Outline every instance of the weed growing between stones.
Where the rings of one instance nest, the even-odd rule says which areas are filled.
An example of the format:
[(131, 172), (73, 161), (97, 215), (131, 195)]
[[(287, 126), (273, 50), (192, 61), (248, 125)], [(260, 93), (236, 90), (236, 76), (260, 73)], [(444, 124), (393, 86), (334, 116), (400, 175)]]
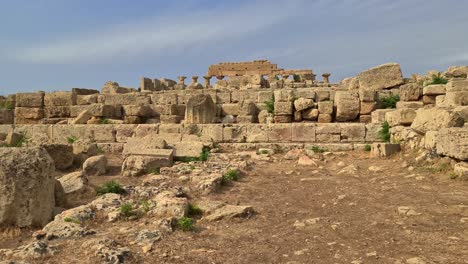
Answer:
[(391, 95), (381, 98), (381, 103), (383, 107), (383, 108), (388, 109), (392, 109), (396, 108), (396, 103), (400, 101), (400, 99), (399, 95)]
[(71, 144), (75, 143), (78, 139), (77, 137), (73, 136), (69, 137), (67, 137), (67, 141), (70, 145)]
[(81, 222), (77, 219), (69, 217), (65, 217), (63, 220), (65, 221), (63, 222), (68, 222), (77, 224), (81, 224)]
[(386, 142), (390, 142), (390, 136), (391, 138), (390, 130), (390, 126), (388, 122), (386, 120), (382, 125), (382, 126), (378, 133), (378, 137), (382, 140)]
[(96, 189), (97, 195), (102, 195), (108, 193), (112, 193), (121, 194), (125, 193), (125, 191), (119, 183), (114, 181), (110, 181), (105, 183), (101, 186)]
[(366, 144), (364, 147), (364, 150), (367, 151), (371, 151), (372, 148), (370, 144)]
[(271, 114), (274, 114), (274, 104), (275, 102), (273, 98), (272, 100), (266, 101), (264, 103), (266, 107), (267, 112)]
[(443, 84), (447, 84), (448, 82), (448, 80), (443, 77), (442, 77), (440, 73), (436, 74), (433, 74), (431, 77), (431, 81), (426, 85)]
[(311, 150), (316, 153), (323, 153), (327, 151), (327, 150), (318, 146), (313, 146), (309, 148), (311, 149), (309, 150)]
[(188, 207), (188, 215), (191, 216), (195, 216), (202, 215), (203, 212), (201, 208), (197, 205), (193, 204), (189, 204)]
[(179, 219), (177, 223), (177, 227), (183, 231), (192, 231), (194, 228), (194, 222), (193, 218), (187, 217), (183, 217)]
[(221, 181), (223, 185), (225, 185), (230, 182), (233, 181), (237, 181), (239, 177), (239, 175), (238, 171), (234, 169), (230, 169), (222, 176), (222, 180)]

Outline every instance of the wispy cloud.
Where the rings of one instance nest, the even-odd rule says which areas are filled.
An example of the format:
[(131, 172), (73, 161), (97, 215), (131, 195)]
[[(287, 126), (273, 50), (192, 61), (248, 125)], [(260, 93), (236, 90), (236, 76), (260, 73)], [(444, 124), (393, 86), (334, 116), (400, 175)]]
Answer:
[(180, 50), (195, 45), (202, 45), (222, 40), (227, 40), (241, 37), (248, 34), (254, 34), (258, 31), (267, 28), (288, 18), (294, 14), (300, 12), (303, 1), (292, 1), (285, 6), (281, 5), (265, 5), (265, 2), (257, 1), (237, 8), (228, 10), (224, 9), (214, 9), (206, 11), (199, 10), (192, 12), (184, 10), (169, 16), (146, 19), (137, 23), (130, 23), (116, 26), (106, 29), (98, 29), (91, 33), (62, 37), (53, 42), (39, 44), (33, 47), (26, 47), (18, 49), (12, 54), (13, 58), (25, 63), (90, 63), (107, 62), (112, 59), (119, 58), (133, 58), (146, 55), (156, 56), (167, 51)]

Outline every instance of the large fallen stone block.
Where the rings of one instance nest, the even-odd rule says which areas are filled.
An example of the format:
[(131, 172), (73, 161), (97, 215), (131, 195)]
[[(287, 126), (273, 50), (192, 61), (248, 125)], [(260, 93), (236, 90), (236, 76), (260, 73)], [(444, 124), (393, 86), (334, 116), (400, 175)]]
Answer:
[(102, 155), (97, 155), (99, 156), (94, 156), (87, 159), (83, 164), (83, 175), (86, 177), (94, 176), (98, 176), (106, 173), (107, 167), (107, 160), (106, 156)]
[(291, 102), (275, 102), (274, 105), (274, 114), (277, 115), (292, 115), (293, 113), (293, 103)]
[(468, 72), (468, 66), (452, 66), (448, 68), (447, 72), (445, 72), (445, 76), (449, 78), (455, 78), (459, 77), (463, 78), (467, 78)]
[(312, 99), (302, 98), (300, 98), (294, 101), (294, 107), (296, 111), (300, 111), (308, 109), (313, 107), (314, 105), (314, 100)]
[(404, 82), (401, 70), (400, 65), (396, 63), (388, 63), (370, 69), (362, 72), (357, 76), (359, 83), (360, 89), (369, 90), (380, 90), (397, 86), (403, 84)]
[(168, 167), (172, 166), (173, 162), (173, 149), (161, 149), (159, 150), (147, 150), (149, 155), (131, 155), (126, 157), (122, 165), (122, 175), (127, 177), (129, 176), (133, 177), (138, 176), (145, 174), (150, 173), (157, 170), (162, 167)]
[(15, 110), (15, 119), (19, 119), (19, 118), (23, 119), (27, 119), (38, 120), (44, 118), (44, 109), (42, 108), (34, 108), (20, 107), (16, 107)]
[(55, 205), (55, 193), (54, 164), (53, 160), (43, 148), (0, 148), (0, 225), (12, 225), (20, 227), (33, 226), (43, 226), (49, 222), (52, 218)]
[(88, 184), (88, 178), (80, 171), (67, 174), (58, 179), (62, 187), (65, 194), (66, 199), (69, 204), (73, 204), (79, 201), (80, 199), (90, 195), (92, 192), (93, 196), (95, 193), (91, 189)]
[(448, 109), (433, 107), (435, 108), (421, 109), (416, 110), (416, 116), (411, 126), (412, 129), (420, 133), (424, 134), (428, 131), (436, 131), (443, 128), (454, 127), (462, 127), (464, 124), (464, 119), (459, 113), (447, 110)]
[(356, 93), (349, 92), (345, 91), (337, 91), (335, 95), (336, 115), (336, 119), (338, 122), (342, 122), (355, 120), (358, 116), (360, 111), (360, 102), (359, 98)]
[(372, 155), (378, 157), (388, 157), (400, 151), (400, 144), (384, 143), (374, 143), (373, 142), (371, 152), (372, 150)]
[(69, 168), (73, 165), (74, 157), (73, 150), (73, 146), (65, 144), (45, 144), (43, 146), (53, 160), (54, 160), (55, 168), (59, 170), (65, 170)]
[(189, 157), (198, 158), (202, 152), (204, 147), (204, 143), (201, 141), (182, 141), (174, 144), (174, 157), (177, 158), (184, 158)]
[(467, 127), (453, 127), (451, 128), (444, 128), (440, 129), (437, 135), (437, 139), (436, 143), (437, 149), (437, 153), (443, 155), (462, 160), (468, 160), (468, 131)]

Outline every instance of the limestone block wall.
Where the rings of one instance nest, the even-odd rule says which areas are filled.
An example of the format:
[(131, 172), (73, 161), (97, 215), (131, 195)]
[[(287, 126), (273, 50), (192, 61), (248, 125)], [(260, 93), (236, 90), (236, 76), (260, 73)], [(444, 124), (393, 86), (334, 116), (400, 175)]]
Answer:
[(119, 149), (131, 137), (143, 137), (147, 135), (159, 135), (169, 143), (173, 145), (179, 142), (198, 141), (217, 143), (330, 143), (338, 144), (351, 143), (368, 143), (380, 141), (377, 136), (381, 124), (345, 123), (288, 123), (286, 124), (193, 124), (188, 125), (178, 124), (124, 124), (114, 125), (110, 124), (104, 125), (0, 125), (0, 134), (6, 134), (11, 131), (22, 133), (28, 139), (28, 144), (37, 145), (48, 143), (55, 143), (68, 144), (68, 138), (106, 144), (111, 144)]

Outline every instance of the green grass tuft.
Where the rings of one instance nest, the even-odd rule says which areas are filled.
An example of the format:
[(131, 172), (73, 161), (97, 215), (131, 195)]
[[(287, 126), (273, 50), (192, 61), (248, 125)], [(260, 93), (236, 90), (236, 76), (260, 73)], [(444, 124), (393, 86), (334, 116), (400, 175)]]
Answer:
[(183, 231), (192, 231), (194, 228), (194, 220), (192, 218), (188, 217), (183, 217), (179, 219), (177, 223), (177, 227)]
[(264, 102), (266, 109), (268, 113), (273, 114), (274, 112), (274, 103), (275, 103), (274, 99), (272, 100), (266, 101)]
[(125, 193), (125, 191), (119, 183), (114, 181), (110, 181), (105, 183), (101, 186), (96, 189), (97, 195), (102, 195), (108, 193), (112, 193), (121, 194)]
[(443, 77), (442, 77), (440, 73), (436, 74), (433, 74), (431, 77), (431, 81), (426, 85), (443, 84), (447, 84), (448, 82), (448, 80)]
[(309, 150), (311, 150), (316, 153), (323, 153), (327, 151), (327, 150), (318, 146), (313, 146), (309, 148), (311, 149)]
[(378, 133), (378, 137), (382, 140), (386, 142), (390, 142), (390, 136), (391, 138), (390, 130), (390, 126), (388, 122), (386, 120), (382, 125), (382, 126)]
[(199, 206), (193, 204), (189, 204), (188, 209), (188, 215), (193, 216), (202, 215), (203, 211), (202, 210)]
[(381, 103), (383, 107), (383, 108), (388, 109), (392, 109), (396, 108), (396, 105), (399, 100), (400, 102), (400, 98), (399, 95), (391, 95), (381, 98)]
[(71, 137), (67, 137), (67, 141), (70, 145), (71, 144), (75, 143), (78, 139), (78, 138), (74, 136), (69, 136)]
[(62, 220), (64, 220), (64, 222), (69, 222), (77, 224), (81, 224), (81, 222), (77, 219), (70, 217), (66, 217)]
[(371, 151), (372, 147), (370, 144), (366, 144), (364, 147), (364, 150), (367, 151)]
[(230, 169), (222, 176), (222, 180), (221, 181), (223, 185), (224, 185), (232, 181), (237, 181), (239, 178), (239, 174), (238, 170), (234, 169)]

